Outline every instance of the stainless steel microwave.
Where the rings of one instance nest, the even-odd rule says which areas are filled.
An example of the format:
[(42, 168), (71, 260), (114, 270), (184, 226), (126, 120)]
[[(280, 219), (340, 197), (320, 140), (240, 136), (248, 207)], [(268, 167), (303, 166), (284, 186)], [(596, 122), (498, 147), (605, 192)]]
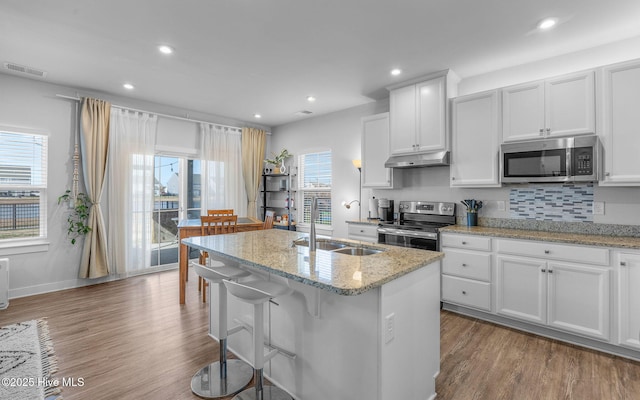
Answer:
[(551, 182), (580, 182), (599, 181), (599, 164), (601, 157), (601, 145), (597, 135), (534, 140), (502, 144), (500, 151), (501, 182), (506, 183)]

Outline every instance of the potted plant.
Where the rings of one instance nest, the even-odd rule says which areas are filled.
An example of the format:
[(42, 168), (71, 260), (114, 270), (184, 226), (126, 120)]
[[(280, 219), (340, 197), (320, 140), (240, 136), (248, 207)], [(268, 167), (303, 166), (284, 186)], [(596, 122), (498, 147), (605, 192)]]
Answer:
[(286, 173), (286, 168), (284, 164), (285, 159), (291, 156), (287, 149), (283, 148), (279, 154), (272, 153), (274, 159), (266, 159), (264, 160), (266, 163), (274, 165), (274, 172), (278, 171), (278, 172), (282, 174)]
[(66, 190), (65, 193), (58, 198), (58, 204), (65, 202), (69, 202), (69, 205), (72, 209), (67, 219), (68, 226), (67, 227), (67, 234), (72, 244), (76, 243), (78, 237), (85, 235), (92, 230), (87, 224), (91, 202), (88, 196), (84, 193), (78, 193), (74, 200), (71, 194), (71, 190)]

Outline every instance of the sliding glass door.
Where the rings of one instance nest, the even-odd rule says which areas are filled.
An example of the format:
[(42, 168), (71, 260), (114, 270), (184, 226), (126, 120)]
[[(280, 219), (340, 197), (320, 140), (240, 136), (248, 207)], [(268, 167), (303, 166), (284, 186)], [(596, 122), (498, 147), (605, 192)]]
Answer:
[(183, 157), (160, 155), (156, 155), (154, 162), (154, 200), (151, 266), (170, 264), (178, 262), (178, 222), (186, 218), (190, 219), (199, 218), (200, 214), (200, 160), (194, 160)]

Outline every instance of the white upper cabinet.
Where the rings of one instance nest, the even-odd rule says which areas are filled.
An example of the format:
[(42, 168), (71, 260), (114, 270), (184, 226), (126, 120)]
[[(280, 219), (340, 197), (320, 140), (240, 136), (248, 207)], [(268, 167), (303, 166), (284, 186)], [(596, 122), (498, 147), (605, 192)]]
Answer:
[(401, 154), (410, 153), (415, 152), (417, 119), (416, 112), (416, 89), (415, 85), (408, 86), (390, 91), (390, 121), (391, 125), (390, 150), (390, 154)]
[(390, 154), (394, 155), (447, 150), (448, 146), (446, 117), (447, 95), (447, 89), (449, 77), (448, 71), (444, 71), (420, 81), (405, 85), (400, 84), (389, 88), (390, 92)]
[(500, 113), (499, 100), (499, 92), (495, 90), (476, 94), (458, 97), (452, 100), (452, 155), (450, 185), (454, 187), (493, 187), (500, 186), (499, 173), (499, 146), (501, 141), (499, 117)]
[(594, 71), (587, 71), (545, 80), (512, 86), (502, 89), (503, 113), (503, 138), (504, 142), (558, 136), (569, 136), (595, 133), (595, 94)]
[(545, 125), (544, 112), (544, 83), (541, 81), (537, 82), (517, 85), (502, 89), (503, 113), (503, 131), (504, 141), (511, 141), (537, 138), (541, 137), (543, 129)]
[(362, 118), (361, 127), (362, 128), (361, 137), (362, 187), (367, 188), (393, 188), (393, 178), (392, 169), (383, 167), (387, 159), (389, 152), (389, 113), (383, 113)]
[(599, 185), (640, 186), (640, 160), (638, 156), (638, 150), (640, 146), (640, 59), (635, 61), (620, 63), (603, 68), (602, 96), (603, 112), (603, 126), (602, 133), (604, 152), (604, 177)]
[(416, 147), (417, 151), (421, 152), (443, 150), (447, 149), (446, 130), (446, 79), (444, 76), (439, 78), (430, 80), (416, 85), (417, 124), (416, 139)]

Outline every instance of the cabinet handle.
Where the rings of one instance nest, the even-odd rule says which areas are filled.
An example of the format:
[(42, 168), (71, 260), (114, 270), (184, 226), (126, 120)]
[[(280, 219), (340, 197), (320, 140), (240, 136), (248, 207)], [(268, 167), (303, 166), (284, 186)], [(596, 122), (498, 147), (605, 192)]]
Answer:
[(625, 261), (621, 261), (620, 264), (620, 266), (626, 266), (626, 262)]
[(546, 269), (542, 269), (541, 272), (546, 273)]
[(455, 180), (455, 177), (450, 178), (453, 180)]
[(550, 132), (550, 128), (546, 128), (547, 134), (551, 133)]
[(553, 270), (551, 269), (548, 270), (549, 273), (553, 273)]
[(607, 176), (610, 176), (610, 172), (606, 172), (605, 175), (605, 176), (609, 177)]
[(463, 290), (462, 293), (464, 296), (465, 294), (466, 296), (467, 292)]
[(364, 233), (364, 230), (360, 230), (360, 233)]
[(466, 263), (462, 263), (462, 267), (466, 267), (468, 265)]
[(550, 251), (548, 250), (544, 250), (545, 255), (546, 254), (550, 254)]
[(466, 241), (461, 241), (463, 242), (460, 244), (465, 245), (467, 244)]
[(539, 131), (540, 135), (543, 135), (544, 131), (541, 127)]

